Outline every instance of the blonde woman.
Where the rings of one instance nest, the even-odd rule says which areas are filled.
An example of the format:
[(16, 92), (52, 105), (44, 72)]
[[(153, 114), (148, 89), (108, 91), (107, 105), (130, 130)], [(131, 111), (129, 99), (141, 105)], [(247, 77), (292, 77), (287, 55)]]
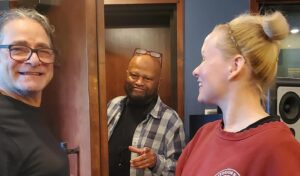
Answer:
[(206, 38), (202, 47), (202, 63), (193, 71), (193, 75), (197, 78), (199, 89), (198, 101), (204, 103), (210, 103), (217, 104), (222, 110), (224, 119), (210, 123), (199, 129), (197, 133), (184, 150), (178, 162), (176, 175), (192, 176), (199, 175), (203, 176), (220, 175), (274, 176), (293, 175), (299, 175), (300, 169), (300, 145), (295, 139), (289, 129), (284, 123), (280, 122), (280, 118), (276, 116), (270, 116), (264, 109), (262, 102), (264, 96), (264, 92), (270, 87), (276, 74), (279, 50), (279, 41), (283, 39), (288, 35), (289, 29), (287, 21), (279, 11), (272, 14), (263, 16), (258, 15), (244, 14), (234, 19), (227, 24), (217, 25), (213, 30)]

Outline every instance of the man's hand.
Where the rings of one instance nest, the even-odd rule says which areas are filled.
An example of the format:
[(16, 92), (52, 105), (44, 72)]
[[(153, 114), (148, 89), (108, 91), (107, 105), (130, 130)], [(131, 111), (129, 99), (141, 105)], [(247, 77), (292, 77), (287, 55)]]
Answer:
[(146, 147), (142, 148), (138, 148), (131, 146), (129, 146), (129, 150), (132, 152), (137, 153), (139, 156), (135, 158), (130, 161), (132, 167), (140, 169), (151, 168), (155, 166), (156, 162), (156, 154), (150, 148)]

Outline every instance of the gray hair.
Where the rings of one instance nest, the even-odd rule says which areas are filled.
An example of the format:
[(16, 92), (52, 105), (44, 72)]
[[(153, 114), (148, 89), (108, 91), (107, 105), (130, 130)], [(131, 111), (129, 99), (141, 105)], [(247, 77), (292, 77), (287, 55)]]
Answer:
[(13, 9), (5, 11), (2, 11), (0, 14), (0, 41), (1, 41), (3, 37), (2, 30), (6, 23), (7, 23), (10, 21), (17, 19), (22, 19), (26, 18), (31, 19), (37, 22), (43, 27), (49, 38), (52, 46), (53, 46), (53, 40), (54, 26), (52, 26), (49, 22), (48, 18), (40, 13), (33, 9), (28, 9), (20, 8), (18, 9)]

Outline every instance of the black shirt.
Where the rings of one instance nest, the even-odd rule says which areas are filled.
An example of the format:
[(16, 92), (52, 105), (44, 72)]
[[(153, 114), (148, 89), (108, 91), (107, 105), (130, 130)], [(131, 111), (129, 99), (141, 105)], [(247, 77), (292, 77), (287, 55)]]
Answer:
[(148, 114), (154, 107), (157, 100), (157, 97), (150, 102), (146, 104), (137, 104), (130, 102), (128, 98), (124, 99), (124, 107), (120, 118), (109, 140), (109, 172), (110, 176), (130, 176), (130, 163), (131, 153), (128, 149), (128, 146), (132, 145), (132, 141), (133, 135), (137, 126), (144, 120), (145, 120)]
[(7, 96), (0, 94), (0, 175), (3, 176), (69, 176), (69, 169), (67, 156), (64, 150), (59, 145), (59, 144), (44, 123), (42, 113), (40, 112), (40, 108), (33, 107)]

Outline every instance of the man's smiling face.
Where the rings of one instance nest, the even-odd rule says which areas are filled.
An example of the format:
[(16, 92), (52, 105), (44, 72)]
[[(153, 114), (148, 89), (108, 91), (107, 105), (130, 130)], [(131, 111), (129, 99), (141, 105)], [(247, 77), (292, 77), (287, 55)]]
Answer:
[[(36, 53), (33, 53), (30, 58), (26, 61), (21, 62), (11, 59), (10, 56), (9, 50), (3, 47), (0, 51), (0, 73), (1, 77), (0, 82), (0, 89), (7, 90), (10, 92), (22, 95), (41, 93), (45, 86), (49, 83), (53, 76), (53, 64), (45, 64), (40, 61)], [(0, 32), (2, 36), (0, 42), (1, 45), (15, 45), (26, 46), (32, 48), (51, 48), (50, 40), (47, 34), (42, 26), (38, 23), (32, 20), (27, 18), (17, 19), (7, 22), (3, 27)]]

